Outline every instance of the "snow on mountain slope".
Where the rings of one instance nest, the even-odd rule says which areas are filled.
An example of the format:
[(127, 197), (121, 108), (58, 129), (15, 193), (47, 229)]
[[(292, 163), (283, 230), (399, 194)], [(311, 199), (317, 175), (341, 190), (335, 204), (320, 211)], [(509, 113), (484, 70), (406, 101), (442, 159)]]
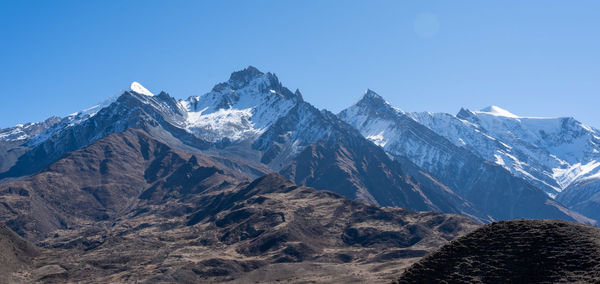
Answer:
[(487, 114), (497, 116), (513, 118), (517, 118), (519, 117), (509, 111), (496, 106), (490, 106), (485, 108), (475, 112), (475, 113), (482, 114)]
[(19, 157), (29, 150), (29, 147), (24, 146), (30, 139), (45, 131), (61, 121), (61, 119), (57, 117), (51, 117), (42, 122), (20, 124), (14, 127), (4, 129), (0, 129), (0, 173), (6, 171), (16, 163)]
[[(264, 74), (252, 66), (244, 70), (233, 73), (229, 81), (219, 84), (210, 92), (202, 96), (191, 97), (186, 100), (176, 101), (163, 92), (156, 96), (138, 82), (132, 82), (130, 90), (126, 91), (134, 100), (138, 104), (147, 106), (148, 110), (156, 114), (150, 116), (160, 116), (173, 127), (187, 132), (211, 143), (219, 142), (224, 139), (231, 141), (238, 141), (251, 138), (255, 139), (271, 124), (281, 116), (286, 114), (297, 102), (302, 100), (300, 93), (294, 94), (280, 84), (276, 76), (270, 73)], [(38, 136), (28, 142), (30, 146), (38, 145), (53, 137), (64, 130), (71, 128), (91, 119), (100, 111), (109, 108), (113, 103), (120, 104), (119, 99), (122, 95), (112, 97), (90, 108), (69, 115), (51, 127), (39, 133), (34, 133)], [(23, 127), (18, 127), (0, 132), (1, 139), (13, 139), (20, 135), (25, 138), (19, 131)]]
[[(76, 126), (94, 117), (99, 112), (104, 109), (109, 107), (112, 104), (117, 102), (123, 95), (114, 95), (91, 107), (71, 114), (59, 120), (60, 121), (31, 139), (32, 140), (27, 142), (28, 146), (35, 146), (43, 143), (54, 136), (65, 130)], [(161, 104), (157, 100), (157, 98), (149, 98), (155, 96), (138, 82), (132, 82), (130, 86), (129, 90), (124, 91), (124, 94), (140, 94), (140, 101), (147, 103), (153, 101), (155, 106)]]
[(227, 82), (216, 85), (211, 92), (201, 96), (195, 96), (179, 102), (188, 111), (186, 123), (186, 129), (212, 142), (225, 138), (233, 141), (237, 141), (255, 138), (262, 133), (279, 118), (287, 114), (302, 98), (299, 92), (293, 93), (282, 85), (273, 73), (263, 73), (253, 67), (248, 67), (247, 69), (233, 73)]
[[(561, 160), (570, 164), (587, 161), (596, 157), (600, 156), (600, 133), (592, 128), (585, 125), (570, 117), (562, 118), (543, 118), (498, 116), (484, 112), (473, 112), (476, 118), (470, 121), (484, 128), (487, 133), (504, 141), (511, 142), (520, 140), (532, 146), (546, 150), (552, 155)], [(473, 116), (466, 116), (465, 119), (470, 120)]]
[[(553, 178), (552, 171), (552, 167), (558, 167), (562, 164), (551, 157), (540, 149), (520, 148), (509, 145), (501, 140), (491, 136), (487, 131), (477, 124), (450, 114), (440, 113), (421, 112), (421, 113), (409, 113), (412, 118), (450, 141), (455, 145), (466, 149), (488, 161), (493, 162), (503, 167), (508, 170), (514, 175), (527, 180), (534, 185), (543, 190), (551, 196), (555, 196), (561, 189), (561, 185)], [(542, 160), (532, 159), (528, 153), (534, 151), (540, 152), (536, 156), (544, 158)], [(472, 112), (462, 109), (459, 116), (465, 113), (473, 116)]]
[(0, 141), (25, 141), (34, 137), (40, 133), (51, 127), (60, 121), (60, 118), (56, 117), (50, 117), (44, 121), (40, 122), (21, 124), (16, 125), (16, 126), (4, 129), (0, 129)]
[[(496, 219), (527, 218), (554, 218), (587, 220), (583, 216), (571, 211), (549, 198), (543, 191), (520, 178), (514, 176), (500, 165), (489, 162), (470, 151), (471, 142), (475, 141), (487, 149), (494, 150), (488, 156), (494, 162), (502, 158), (496, 150), (500, 149), (508, 151), (511, 147), (482, 132), (475, 124), (448, 117), (422, 114), (430, 123), (444, 130), (446, 135), (460, 130), (469, 124), (469, 135), (446, 138), (442, 134), (419, 123), (410, 115), (391, 105), (372, 91), (368, 90), (360, 101), (338, 114), (340, 118), (356, 128), (368, 139), (399, 159), (406, 158), (429, 172), (439, 180)], [(507, 117), (508, 113), (491, 108), (495, 116)], [(504, 158), (511, 154), (505, 153)]]
[(414, 163), (430, 171), (433, 170), (426, 167), (429, 165), (442, 165), (449, 162), (453, 155), (450, 142), (444, 145), (445, 141), (440, 137), (435, 137), (436, 135), (407, 116), (405, 112), (392, 106), (371, 90), (367, 90), (365, 94), (361, 100), (353, 106), (341, 112), (338, 116), (343, 120), (358, 129), (364, 136), (375, 144), (382, 147), (388, 152), (408, 157)]
[[(285, 171), (305, 181), (344, 191), (351, 197), (393, 205), (418, 202), (432, 210), (443, 208), (455, 213), (466, 212), (487, 221), (488, 213), (499, 219), (518, 217), (544, 218), (548, 217), (567, 218), (571, 212), (553, 200), (547, 200), (527, 184), (511, 175), (501, 167), (485, 161), (491, 161), (519, 173), (532, 175), (531, 181), (547, 184), (551, 194), (563, 184), (580, 184), (570, 180), (582, 181), (596, 176), (598, 166), (590, 161), (561, 167), (562, 173), (537, 160), (529, 159), (529, 152), (548, 150), (528, 147), (521, 149), (488, 133), (478, 116), (502, 119), (518, 119), (508, 112), (495, 107), (478, 113), (469, 112), (473, 120), (451, 116), (426, 116), (432, 121), (446, 121), (447, 135), (439, 134), (415, 121), (417, 114), (408, 114), (388, 104), (372, 91), (367, 92), (364, 99), (377, 102), (379, 106), (366, 116), (361, 109), (338, 117), (326, 111), (319, 110), (303, 100), (299, 91), (293, 92), (283, 86), (274, 74), (261, 72), (252, 66), (232, 74), (228, 81), (217, 85), (207, 94), (178, 101), (164, 92), (154, 95), (140, 84), (133, 81), (129, 90), (94, 107), (70, 115), (22, 143), (22, 151), (10, 157), (10, 163), (0, 165), (3, 171), (10, 166), (0, 177), (16, 177), (35, 172), (69, 152), (80, 149), (107, 135), (133, 128), (142, 129), (154, 137), (174, 147), (238, 159), (277, 171)], [(401, 180), (384, 190), (375, 188), (378, 181), (371, 176), (378, 169), (385, 171), (387, 177), (402, 176)], [(548, 140), (548, 149), (561, 149), (561, 157), (577, 159), (575, 148)], [(329, 166), (340, 170), (339, 174), (347, 179), (347, 186), (335, 188), (336, 180), (328, 175)], [(367, 139), (384, 148), (389, 153), (409, 157), (405, 162), (398, 156), (393, 161), (378, 147), (369, 142), (355, 129), (338, 118), (343, 118), (361, 131)], [(366, 146), (379, 157), (372, 161), (360, 161), (349, 167), (348, 157), (370, 158), (363, 151)], [(535, 132), (553, 133), (554, 129), (547, 125), (530, 122), (529, 127)], [(408, 189), (416, 196), (403, 201), (396, 194), (406, 193)], [(484, 205), (487, 213), (475, 208), (470, 201)], [(320, 175), (304, 170), (305, 166), (319, 171)], [(489, 183), (501, 180), (488, 190), (483, 190)], [(530, 133), (526, 141), (535, 141), (535, 135)], [(564, 177), (559, 185), (553, 175)], [(438, 175), (441, 183), (426, 172)], [(451, 202), (444, 197), (446, 193), (453, 197)], [(539, 166), (541, 175), (531, 169)], [(432, 128), (440, 122), (432, 122), (428, 127)], [(16, 131), (12, 135), (18, 138), (20, 134)], [(372, 119), (371, 114), (376, 114), (378, 119)], [(296, 160), (303, 152), (302, 161)], [(398, 135), (398, 129), (406, 130)], [(581, 137), (580, 143), (587, 142)]]
[(149, 96), (154, 96), (154, 94), (144, 87), (139, 83), (134, 81), (131, 85), (130, 88), (132, 91), (137, 93)]
[[(127, 90), (117, 97), (111, 98), (100, 104), (88, 109), (68, 116), (23, 144), (31, 149), (20, 157), (17, 163), (7, 171), (1, 174), (0, 178), (20, 176), (36, 172), (69, 152), (80, 149), (101, 138), (113, 133), (121, 132), (131, 128), (142, 129), (164, 140), (180, 140), (179, 144), (191, 143), (194, 139), (193, 135), (184, 131), (184, 112), (173, 98), (163, 92), (155, 96), (151, 96), (131, 90)], [(197, 144), (202, 145), (202, 141), (196, 141)]]
[(249, 67), (244, 70), (233, 73), (228, 81), (217, 85), (207, 94), (178, 101), (163, 92), (157, 95), (152, 95), (138, 83), (133, 83), (130, 90), (125, 92), (116, 99), (62, 119), (60, 123), (38, 136), (31, 147), (9, 171), (1, 174), (0, 178), (22, 176), (39, 170), (68, 153), (85, 147), (103, 137), (132, 128), (141, 129), (167, 145), (195, 152), (201, 152), (226, 159), (231, 158), (272, 171), (279, 171), (300, 183), (308, 185), (318, 185), (322, 188), (332, 190), (350, 197), (374, 203), (425, 210), (434, 210), (467, 215), (477, 220), (488, 222), (493, 219), (477, 209), (467, 201), (409, 161), (394, 161), (380, 148), (368, 141), (355, 129), (330, 112), (318, 109), (303, 100), (299, 90), (293, 93), (283, 86), (274, 74), (261, 72), (255, 68)]
[(596, 219), (600, 219), (600, 132), (569, 117), (563, 118), (548, 118), (520, 117), (497, 107), (489, 107), (480, 111), (461, 110), (456, 116), (443, 113), (410, 113), (411, 117), (446, 138), (454, 144), (465, 148), (485, 159), (502, 166), (516, 176), (526, 180), (570, 208)]
[(599, 172), (598, 161), (600, 161), (600, 132), (579, 122), (571, 117), (563, 118), (541, 118), (500, 116), (489, 114), (485, 112), (473, 112), (466, 110), (462, 110), (457, 117), (472, 123), (484, 132), (508, 145), (520, 153), (519, 162), (535, 166), (530, 170), (524, 171), (533, 177), (541, 175), (534, 172), (534, 169), (540, 169), (543, 175), (553, 178), (557, 186), (556, 191), (560, 192), (578, 180), (585, 179)]
[[(113, 97), (91, 108), (69, 115), (52, 127), (44, 131), (28, 142), (28, 146), (39, 149), (30, 153), (27, 161), (32, 162), (42, 154), (48, 162), (69, 151), (75, 150), (111, 133), (122, 131), (130, 127), (143, 129), (173, 143), (203, 150), (213, 147), (219, 155), (237, 156), (258, 162), (262, 160), (276, 169), (284, 165), (305, 147), (323, 137), (327, 132), (328, 126), (318, 127), (320, 116), (313, 114), (319, 111), (303, 101), (301, 93), (297, 90), (292, 92), (281, 84), (275, 74), (262, 72), (251, 66), (243, 70), (232, 73), (228, 81), (218, 84), (207, 94), (200, 96), (193, 96), (183, 100), (176, 100), (163, 92), (157, 95), (151, 93), (139, 83), (133, 82), (129, 90), (117, 97)], [(280, 134), (277, 127), (264, 135), (276, 122), (288, 116), (287, 123), (298, 123), (298, 129)], [(13, 173), (18, 175), (35, 169), (22, 164)], [(278, 141), (268, 141), (267, 137), (271, 137)], [(289, 113), (295, 108), (294, 114)], [(37, 163), (41, 166), (45, 163)]]

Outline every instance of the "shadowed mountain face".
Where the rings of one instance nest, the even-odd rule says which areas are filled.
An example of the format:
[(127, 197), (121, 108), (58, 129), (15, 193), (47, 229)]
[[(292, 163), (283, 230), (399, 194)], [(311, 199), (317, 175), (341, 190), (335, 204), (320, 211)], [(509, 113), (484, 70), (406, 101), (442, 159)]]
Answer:
[(437, 181), (407, 161), (403, 164), (391, 160), (382, 150), (371, 144), (358, 140), (351, 141), (341, 140), (333, 143), (323, 142), (314, 144), (298, 155), (291, 165), (281, 171), (282, 174), (289, 177), (297, 183), (309, 185), (318, 188), (328, 189), (344, 195), (384, 206), (392, 206), (422, 210), (431, 210), (441, 212), (449, 212), (465, 215), (484, 222), (491, 219), (487, 216), (474, 208), (471, 204)]
[(83, 112), (64, 118), (59, 122), (38, 135), (28, 140), (22, 145), (31, 149), (22, 155), (10, 170), (0, 175), (0, 178), (7, 177), (17, 177), (37, 172), (70, 152), (77, 150), (89, 145), (100, 138), (132, 128), (141, 129), (157, 138), (174, 144), (181, 145), (185, 142), (192, 143), (199, 148), (207, 148), (207, 143), (176, 127), (177, 123), (181, 120), (184, 114), (178, 107), (177, 102), (165, 93), (154, 96), (148, 96), (131, 91), (127, 91), (113, 102), (91, 114)]
[(600, 230), (595, 227), (557, 220), (516, 220), (495, 223), (482, 227), (471, 233), (455, 240), (429, 255), (408, 269), (396, 283), (495, 283), (499, 282), (526, 283), (554, 283), (561, 282), (594, 283), (600, 281)]
[[(114, 219), (135, 207), (138, 202), (138, 197), (146, 190), (169, 187), (175, 178), (178, 184), (177, 190), (192, 193), (204, 177), (219, 175), (225, 180), (232, 178), (244, 180), (245, 176), (206, 156), (196, 157), (176, 151), (165, 144), (151, 138), (144, 132), (135, 130), (108, 136), (85, 148), (71, 153), (46, 168), (39, 173), (19, 181), (0, 185), (0, 219), (21, 234), (32, 240), (39, 240), (55, 230), (74, 228), (88, 223)], [(200, 159), (204, 166), (200, 168), (197, 163)]]
[[(26, 282), (42, 279), (46, 282), (80, 281), (90, 283), (147, 281), (192, 283), (235, 280), (244, 283), (266, 278), (261, 273), (267, 270), (273, 279), (296, 281), (329, 277), (334, 282), (363, 281), (388, 282), (398, 276), (398, 267), (404, 267), (448, 241), (475, 229), (478, 225), (465, 217), (429, 212), (418, 212), (396, 208), (383, 208), (351, 200), (334, 193), (296, 185), (278, 174), (270, 174), (251, 182), (235, 168), (227, 166), (224, 158), (181, 153), (137, 129), (105, 137), (54, 162), (39, 173), (20, 180), (0, 185), (1, 217), (16, 231), (46, 248), (29, 266), (19, 268), (15, 275)], [(363, 272), (353, 276), (349, 271), (356, 268)], [(310, 273), (297, 273), (310, 266)]]
[[(256, 143), (268, 149), (262, 159), (271, 152), (281, 148), (278, 141), (285, 143), (291, 132), (300, 137), (316, 137), (313, 133), (325, 133), (322, 137), (315, 142), (306, 146), (284, 167), (280, 170), (281, 174), (300, 184), (333, 191), (348, 197), (384, 206), (393, 206), (421, 210), (429, 210), (466, 215), (483, 222), (490, 220), (489, 216), (477, 210), (468, 202), (408, 161), (394, 161), (381, 149), (361, 136), (359, 132), (327, 111), (320, 111), (308, 104), (303, 104), (291, 110), (288, 115), (279, 119)], [(275, 142), (264, 144), (263, 140)], [(412, 171), (413, 175), (408, 175), (407, 170)]]

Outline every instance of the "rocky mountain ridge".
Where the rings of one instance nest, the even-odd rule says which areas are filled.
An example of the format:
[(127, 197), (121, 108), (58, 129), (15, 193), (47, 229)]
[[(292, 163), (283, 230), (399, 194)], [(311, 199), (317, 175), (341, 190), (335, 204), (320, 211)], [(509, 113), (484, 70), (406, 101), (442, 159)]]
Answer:
[[(252, 67), (243, 70), (233, 73), (228, 81), (217, 85), (206, 95), (177, 101), (163, 91), (157, 95), (144, 91), (139, 83), (133, 84), (131, 90), (92, 109), (66, 117), (57, 124), (22, 144), (28, 149), (2, 177), (19, 177), (37, 172), (61, 157), (84, 147), (108, 135), (121, 132), (131, 128), (140, 129), (168, 145), (186, 152), (208, 154), (230, 160), (245, 161), (249, 166), (237, 168), (252, 179), (267, 171), (280, 172), (299, 184), (333, 190), (349, 197), (381, 205), (464, 214), (482, 222), (491, 221), (491, 217), (481, 211), (426, 173), (422, 174), (412, 163), (392, 160), (380, 149), (365, 139), (353, 128), (328, 111), (318, 109), (303, 100), (299, 91), (291, 92), (281, 84), (276, 76), (270, 73), (263, 73)], [(320, 156), (302, 155), (302, 161), (297, 160), (304, 151), (318, 144), (322, 154), (339, 153), (340, 147), (353, 155), (366, 150), (370, 155), (362, 155), (361, 166), (372, 165), (372, 170), (347, 170), (342, 156), (332, 157), (327, 164), (319, 162)], [(348, 183), (338, 183), (328, 175), (306, 175), (297, 170), (313, 171), (311, 167), (341, 172)], [(385, 171), (384, 179), (375, 181), (372, 175), (376, 168)], [(415, 172), (414, 177), (407, 174), (408, 170)], [(388, 184), (382, 189), (376, 184)], [(310, 166), (297, 166), (307, 162)]]
[(575, 220), (582, 222), (594, 222), (576, 212), (572, 212), (568, 209), (548, 196), (540, 189), (532, 185), (527, 181), (513, 175), (501, 166), (486, 160), (471, 152), (468, 148), (455, 145), (445, 138), (418, 122), (409, 114), (399, 109), (394, 107), (373, 91), (368, 90), (360, 101), (349, 108), (339, 113), (340, 118), (359, 130), (363, 136), (370, 140), (398, 159), (407, 159), (423, 169), (484, 212), (488, 213), (497, 220), (502, 220), (518, 218), (554, 218), (565, 219), (565, 213)]
[[(303, 185), (331, 189), (346, 196), (376, 204), (463, 214), (483, 222), (523, 217), (536, 218), (556, 218), (594, 223), (600, 207), (596, 201), (595, 164), (591, 161), (576, 175), (587, 177), (573, 180), (559, 197), (552, 192), (558, 183), (548, 175), (539, 159), (524, 157), (533, 161), (530, 165), (522, 161), (500, 163), (498, 157), (515, 157), (526, 152), (493, 137), (490, 127), (495, 119), (526, 121), (498, 108), (480, 112), (463, 111), (457, 116), (407, 113), (385, 104), (384, 100), (372, 91), (366, 93), (363, 104), (378, 111), (372, 112), (364, 108), (354, 112), (347, 111), (337, 116), (325, 110), (319, 110), (303, 99), (300, 91), (290, 92), (273, 73), (264, 73), (253, 67), (232, 73), (226, 82), (218, 84), (207, 94), (178, 101), (163, 91), (156, 96), (135, 81), (130, 90), (89, 109), (66, 117), (34, 136), (23, 140), (5, 140), (0, 146), (3, 157), (1, 179), (17, 178), (35, 173), (67, 154), (87, 146), (103, 137), (133, 128), (142, 130), (170, 146), (186, 152), (201, 153), (246, 162), (245, 166), (237, 168), (249, 177), (255, 178), (268, 171), (279, 172)], [(590, 155), (594, 153), (595, 130), (565, 119), (573, 131), (546, 131), (548, 149), (559, 146), (558, 132), (589, 138)], [(387, 143), (390, 134), (402, 128), (409, 134), (392, 143)], [(337, 177), (348, 182), (338, 183), (323, 172), (339, 172)], [(579, 156), (572, 148), (562, 159), (571, 161)], [(521, 139), (529, 143), (522, 147), (529, 149), (537, 142), (530, 137)], [(375, 173), (385, 173), (382, 180), (374, 181)], [(363, 111), (376, 114), (377, 118), (365, 115)], [(363, 124), (371, 123), (367, 134)], [(396, 120), (397, 126), (389, 124), (390, 119)], [(496, 137), (507, 131), (496, 130)], [(467, 114), (474, 118), (468, 121)]]

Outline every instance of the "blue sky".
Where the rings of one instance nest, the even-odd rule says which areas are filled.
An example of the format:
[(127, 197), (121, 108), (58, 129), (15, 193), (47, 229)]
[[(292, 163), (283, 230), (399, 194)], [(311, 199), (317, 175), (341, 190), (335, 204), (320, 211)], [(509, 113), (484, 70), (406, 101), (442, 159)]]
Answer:
[(52, 115), (63, 116), (88, 107), (127, 88), (131, 81), (138, 81), (153, 92), (164, 90), (177, 98), (206, 93), (217, 83), (227, 80), (231, 72), (252, 65), (264, 71), (273, 71), (288, 88), (301, 90), (305, 99), (318, 107), (337, 112), (355, 102), (367, 88), (373, 89), (393, 104), (407, 111), (458, 112), (461, 106), (476, 110), (489, 105), (497, 105), (523, 116), (571, 116), (600, 129), (600, 30), (600, 1), (175, 1), (91, 1), (1, 1), (0, 6), (0, 127), (8, 127), (18, 123), (41, 120)]

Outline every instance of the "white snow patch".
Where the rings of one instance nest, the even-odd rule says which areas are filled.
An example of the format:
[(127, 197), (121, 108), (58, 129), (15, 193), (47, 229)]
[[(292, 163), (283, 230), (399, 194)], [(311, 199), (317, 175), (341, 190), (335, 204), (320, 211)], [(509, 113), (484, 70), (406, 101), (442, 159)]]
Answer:
[(135, 81), (133, 83), (132, 81), (130, 88), (133, 92), (144, 95), (149, 96), (154, 96), (154, 94), (144, 87), (139, 83)]
[(500, 155), (496, 154), (494, 155), (496, 159), (495, 163), (501, 166), (506, 167), (506, 165), (504, 161)]
[(371, 141), (375, 144), (381, 147), (384, 147), (387, 143), (387, 141), (384, 136), (384, 131), (382, 131), (375, 135), (372, 135), (366, 137), (366, 138)]
[(514, 118), (519, 118), (518, 116), (508, 111), (497, 106), (489, 106), (479, 111), (475, 111), (475, 113), (483, 113), (492, 115), (496, 116), (500, 116)]
[(189, 112), (187, 118), (187, 129), (192, 132), (197, 134), (210, 141), (215, 142), (223, 138), (227, 138), (234, 141), (247, 138), (262, 133), (265, 129), (255, 129), (251, 120), (252, 116), (252, 109), (250, 108), (240, 110), (234, 109), (223, 109), (207, 114), (202, 114), (209, 108), (207, 107), (197, 112)]
[(565, 188), (575, 181), (579, 179), (583, 180), (594, 179), (600, 177), (600, 171), (592, 175), (586, 176), (596, 170), (600, 170), (600, 161), (592, 161), (586, 164), (577, 163), (568, 168), (564, 169), (553, 169), (553, 177), (558, 180), (562, 187)]

